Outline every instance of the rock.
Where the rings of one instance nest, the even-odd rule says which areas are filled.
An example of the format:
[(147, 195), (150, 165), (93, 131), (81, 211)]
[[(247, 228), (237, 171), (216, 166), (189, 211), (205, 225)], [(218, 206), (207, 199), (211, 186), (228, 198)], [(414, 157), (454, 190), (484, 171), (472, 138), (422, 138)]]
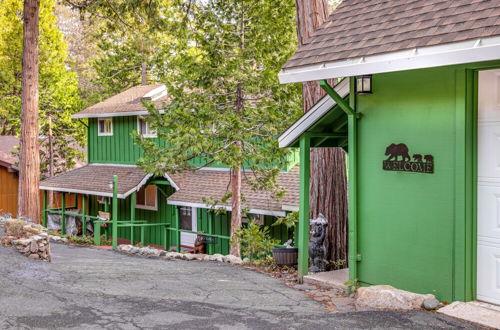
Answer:
[(37, 245), (36, 241), (32, 241), (30, 245), (30, 250), (33, 254), (34, 253), (38, 252), (38, 243)]
[(224, 256), (220, 254), (213, 254), (211, 257), (210, 261), (214, 261), (223, 262), (224, 260), (223, 258)]
[(294, 289), (302, 291), (311, 291), (316, 289), (317, 288), (313, 286), (303, 285), (297, 285), (292, 287), (294, 288)]
[(133, 247), (130, 245), (120, 245), (118, 248), (120, 251), (127, 252), (127, 253), (131, 251)]
[(13, 240), (12, 239), (11, 244), (15, 245), (19, 245), (26, 246), (30, 244), (31, 244), (32, 241), (29, 239), (19, 239), (17, 240)]
[(45, 232), (40, 232), (42, 233), (38, 234), (40, 237), (47, 238), (49, 235)]
[(66, 238), (60, 238), (60, 241), (64, 243), (68, 243), (68, 239)]
[(232, 255), (228, 255), (226, 256), (225, 257), (225, 262), (227, 262), (236, 265), (241, 265), (243, 262), (241, 258)]
[(39, 255), (35, 253), (36, 254), (30, 254), (28, 257), (29, 259), (38, 260), (40, 259)]
[(205, 255), (203, 259), (203, 261), (211, 261), (211, 256), (209, 255)]
[(247, 257), (246, 257), (242, 260), (243, 264), (245, 264), (246, 265), (251, 263), (250, 259)]
[(176, 259), (178, 254), (180, 253), (174, 252), (167, 252), (165, 255), (166, 258), (171, 259)]
[(160, 256), (165, 256), (167, 252), (164, 250), (160, 250), (159, 255)]
[(46, 247), (47, 246), (40, 246), (39, 244), (38, 250), (41, 252), (45, 251)]
[(130, 250), (130, 253), (135, 254), (139, 253), (140, 249), (141, 248), (136, 247), (132, 247)]
[(423, 301), (422, 307), (428, 311), (435, 310), (439, 307), (440, 303), (437, 299), (433, 298), (428, 298)]
[(42, 239), (43, 238), (39, 235), (33, 235), (35, 236), (31, 236), (30, 239), (36, 241), (38, 241)]
[(433, 295), (429, 294), (425, 295), (400, 290), (388, 285), (376, 285), (378, 286), (362, 287), (357, 290), (356, 297), (356, 308), (382, 309), (405, 310), (413, 310), (420, 309), (425, 299), (436, 299)]

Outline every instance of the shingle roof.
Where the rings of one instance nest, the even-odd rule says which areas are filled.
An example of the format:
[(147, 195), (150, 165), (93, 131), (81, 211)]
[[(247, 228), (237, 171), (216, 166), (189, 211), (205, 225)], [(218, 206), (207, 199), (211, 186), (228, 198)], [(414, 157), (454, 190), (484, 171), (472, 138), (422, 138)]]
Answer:
[(137, 188), (144, 184), (147, 179), (150, 175), (146, 174), (142, 169), (136, 166), (110, 165), (98, 165), (90, 164), (45, 180), (40, 183), (40, 189), (73, 192), (79, 192), (93, 195), (106, 196), (112, 196), (112, 190), (109, 186), (110, 180), (111, 182), (114, 174), (118, 176), (118, 198), (125, 198)]
[[(180, 188), (180, 189), (168, 198), (169, 202), (175, 202), (205, 204), (203, 198), (211, 198), (215, 200), (220, 200), (230, 188), (230, 171), (203, 170), (199, 170), (194, 172), (188, 171), (171, 175), (170, 176)], [(292, 171), (280, 173), (278, 183), (286, 192), (285, 197), (278, 201), (272, 198), (270, 191), (253, 191), (243, 176), (242, 191), (245, 200), (242, 206), (251, 209), (271, 211), (283, 211), (283, 206), (299, 207), (299, 177), (298, 166), (291, 170)], [(230, 206), (230, 201), (225, 206)]]
[[(164, 85), (142, 85), (133, 87), (79, 112), (73, 116), (74, 118), (91, 117), (95, 117), (99, 115), (108, 114), (118, 115), (122, 114), (125, 116), (127, 112), (147, 111), (147, 109), (143, 106), (142, 101), (147, 94), (159, 89), (164, 89)], [(162, 104), (168, 101), (168, 97), (164, 93), (158, 98), (153, 100), (153, 102), (157, 108), (161, 108)]]
[(344, 0), (312, 37), (309, 43), (298, 50), (292, 58), (285, 64), (284, 69), (350, 59), (379, 54), (412, 49), (418, 47), (432, 46), (500, 35), (500, 6), (498, 0), (362, 0)]
[(18, 138), (14, 136), (0, 136), (0, 162), (2, 162), (9, 166), (14, 164), (18, 161), (18, 157), (12, 154), (13, 151), (15, 151), (15, 147), (19, 145), (19, 138)]

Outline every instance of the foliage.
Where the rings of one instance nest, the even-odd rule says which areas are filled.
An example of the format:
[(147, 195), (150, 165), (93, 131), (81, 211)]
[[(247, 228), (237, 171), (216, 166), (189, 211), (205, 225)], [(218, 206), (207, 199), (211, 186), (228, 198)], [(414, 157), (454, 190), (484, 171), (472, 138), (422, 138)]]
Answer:
[[(59, 232), (55, 231), (48, 231), (48, 234), (52, 236), (57, 236), (59, 237), (68, 239), (69, 242), (78, 245), (94, 245), (94, 237), (92, 236), (83, 236), (71, 235), (63, 234)], [(107, 240), (104, 235), (101, 235), (101, 246), (108, 246), (112, 245), (112, 244), (111, 240)]]
[(295, 228), (299, 220), (299, 213), (298, 211), (294, 211), (287, 214), (286, 217), (279, 217), (273, 224), (273, 226), (277, 226), (284, 225), (287, 227), (285, 228), (291, 229)]
[(347, 286), (348, 295), (349, 294), (355, 293), (357, 289), (358, 289), (360, 285), (358, 279), (353, 279), (344, 283), (345, 286)]
[(279, 241), (271, 238), (269, 234), (269, 229), (267, 226), (261, 227), (252, 220), (248, 224), (248, 226), (238, 229), (231, 240), (231, 244), (239, 243), (240, 245), (242, 255), (252, 260), (261, 260), (266, 258), (270, 253), (272, 249)]
[[(40, 99), (39, 97), (42, 173), (46, 174), (48, 162), (48, 149), (49, 117), (51, 118), (52, 126), (56, 173), (73, 167), (75, 163), (75, 158), (83, 157), (81, 151), (76, 147), (77, 143), (83, 145), (85, 141), (83, 127), (79, 123), (72, 120), (70, 116), (81, 109), (82, 104), (78, 91), (77, 75), (66, 68), (67, 48), (62, 35), (56, 25), (56, 18), (54, 14), (55, 0), (41, 0), (40, 12), (39, 65), (40, 74), (39, 81)], [(0, 135), (14, 135), (20, 132), (22, 49), (22, 8), (23, 4), (22, 0), (1, 0), (0, 5), (0, 62)]]
[(96, 55), (92, 57), (92, 66), (95, 71), (93, 83), (100, 86), (100, 98), (107, 97), (141, 83), (142, 74), (142, 67), (144, 63), (148, 83), (157, 83), (162, 76), (162, 72), (167, 64), (167, 60), (165, 56), (170, 50), (169, 44), (173, 39), (170, 33), (171, 25), (175, 20), (175, 11), (171, 0), (144, 1), (140, 0), (117, 0), (112, 2), (105, 0), (82, 1), (74, 0), (68, 2), (81, 11), (81, 15), (92, 29), (88, 32), (92, 37), (92, 45), (96, 47)]

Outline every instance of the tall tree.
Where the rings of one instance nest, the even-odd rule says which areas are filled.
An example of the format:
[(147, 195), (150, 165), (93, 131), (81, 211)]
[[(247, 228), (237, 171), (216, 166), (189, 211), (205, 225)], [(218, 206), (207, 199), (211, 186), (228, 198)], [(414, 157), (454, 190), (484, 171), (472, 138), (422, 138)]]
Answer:
[[(225, 165), (230, 168), (230, 188), (222, 201), (231, 201), (231, 236), (241, 227), (241, 218), (245, 208), (244, 197), (241, 193), (242, 177), (246, 176), (255, 189), (270, 189), (281, 195), (274, 180), (287, 161), (288, 150), (280, 149), (276, 137), (300, 115), (300, 93), (296, 86), (283, 86), (278, 83), (277, 74), (280, 67), (293, 53), (297, 41), (293, 26), (295, 13), (293, 0), (280, 1), (252, 0), (227, 1), (223, 0), (191, 1), (184, 15), (172, 46), (172, 55), (166, 68), (167, 76), (166, 82), (172, 102), (166, 106), (164, 115), (152, 110), (151, 122), (158, 132), (159, 138), (169, 142), (163, 149), (151, 140), (139, 139), (145, 149), (146, 157), (140, 161), (147, 171), (159, 174), (197, 168), (212, 164)], [(240, 256), (239, 245), (233, 243), (230, 254)]]
[[(316, 218), (321, 212), (329, 221), (329, 231), (327, 239), (327, 258), (336, 262), (342, 260), (347, 261), (347, 183), (345, 151), (341, 148), (312, 148), (311, 153), (310, 202), (311, 208), (311, 217)], [(307, 44), (318, 27), (325, 22), (328, 17), (329, 6), (335, 6), (339, 1), (329, 2), (325, 0), (296, 0), (298, 41), (301, 47)], [(303, 107), (305, 112), (309, 111), (325, 94), (317, 81), (303, 83)]]
[(39, 223), (40, 210), (39, 199), (39, 182), (40, 164), (38, 144), (38, 103), (39, 99), (38, 86), (38, 62), (39, 8), (40, 4), (39, 0), (24, 0), (23, 27), (22, 78), (21, 99), (22, 113), (21, 130), (20, 161), (19, 172), (18, 215), (29, 218), (36, 223)]
[[(77, 75), (67, 68), (67, 46), (60, 31), (56, 25), (56, 17), (54, 13), (55, 0), (41, 0), (39, 11), (39, 45), (38, 49), (39, 67), (37, 71), (39, 75), (38, 85), (39, 89), (38, 116), (38, 139), (41, 161), (39, 175), (46, 177), (72, 168), (78, 158), (84, 158), (78, 145), (85, 145), (85, 134), (83, 126), (72, 120), (70, 116), (81, 109), (82, 103), (79, 95)], [(22, 10), (23, 0), (1, 0), (0, 5), (0, 66), (0, 134), (20, 135), (21, 99), (21, 83), (23, 39), (18, 38), (23, 29), (23, 16), (19, 14)]]

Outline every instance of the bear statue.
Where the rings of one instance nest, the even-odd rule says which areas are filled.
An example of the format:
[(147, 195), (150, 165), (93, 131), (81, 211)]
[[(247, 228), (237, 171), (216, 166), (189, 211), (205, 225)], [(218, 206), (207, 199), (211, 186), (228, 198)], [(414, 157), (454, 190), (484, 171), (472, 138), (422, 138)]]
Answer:
[(401, 156), (403, 161), (410, 161), (411, 159), (408, 148), (405, 144), (401, 143), (399, 144), (395, 144), (393, 143), (386, 148), (386, 152), (385, 155), (388, 156), (388, 161), (393, 160), (397, 161), (399, 156)]
[(320, 213), (317, 219), (311, 220), (312, 229), (310, 238), (309, 249), (309, 262), (310, 266), (309, 270), (311, 273), (315, 273), (325, 271), (327, 266), (325, 240), (327, 233), (328, 220)]

